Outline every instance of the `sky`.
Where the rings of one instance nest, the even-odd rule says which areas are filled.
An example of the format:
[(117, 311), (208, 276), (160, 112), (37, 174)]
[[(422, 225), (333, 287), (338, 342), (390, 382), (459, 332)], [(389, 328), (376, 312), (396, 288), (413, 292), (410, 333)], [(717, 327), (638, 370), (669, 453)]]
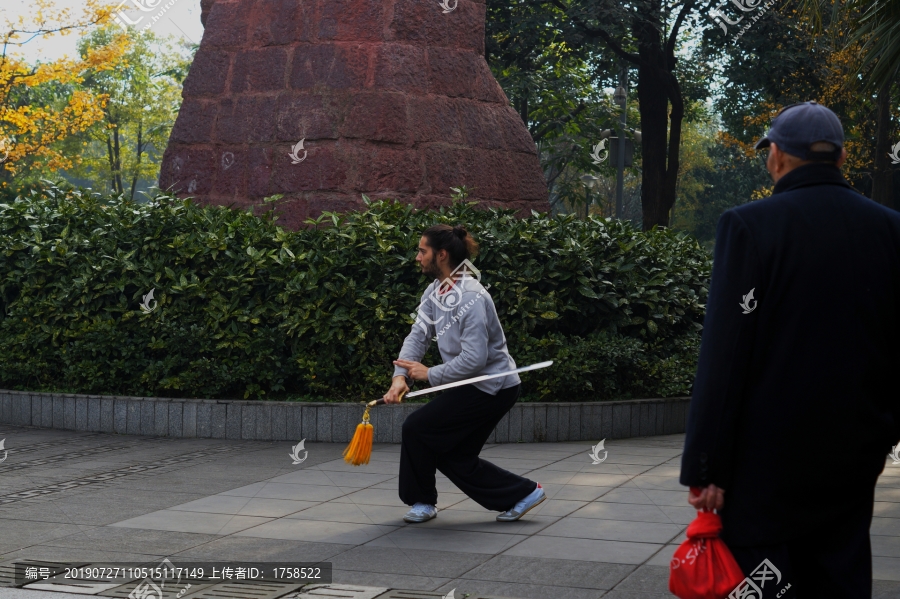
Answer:
[[(116, 0), (110, 4), (120, 6), (118, 10), (124, 12), (123, 22), (137, 22), (130, 27), (141, 30), (157, 16), (157, 21), (149, 25), (155, 34), (163, 36), (172, 36), (175, 40), (190, 43), (199, 43), (203, 33), (203, 28), (200, 22), (200, 0)], [(76, 56), (76, 45), (78, 38), (78, 33), (65, 36), (58, 35), (43, 37), (37, 37), (20, 47), (7, 51), (11, 53), (20, 53), (30, 62), (37, 60), (48, 61), (58, 59), (65, 55), (72, 57)], [(27, 17), (33, 14), (33, 6), (30, 0), (0, 0), (0, 24), (5, 24), (8, 19), (14, 21), (21, 15)], [(61, 8), (71, 8), (73, 15), (80, 15), (83, 3), (79, 0), (52, 0), (55, 6)], [(139, 10), (139, 4), (146, 10)], [(168, 3), (171, 7), (165, 8)]]

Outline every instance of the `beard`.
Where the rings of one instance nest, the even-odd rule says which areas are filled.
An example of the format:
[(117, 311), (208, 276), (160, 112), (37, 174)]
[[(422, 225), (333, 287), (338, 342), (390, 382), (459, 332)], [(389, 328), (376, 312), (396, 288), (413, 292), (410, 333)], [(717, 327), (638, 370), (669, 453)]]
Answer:
[(428, 263), (422, 261), (422, 273), (427, 277), (434, 278), (438, 278), (440, 274), (436, 266), (433, 261)]

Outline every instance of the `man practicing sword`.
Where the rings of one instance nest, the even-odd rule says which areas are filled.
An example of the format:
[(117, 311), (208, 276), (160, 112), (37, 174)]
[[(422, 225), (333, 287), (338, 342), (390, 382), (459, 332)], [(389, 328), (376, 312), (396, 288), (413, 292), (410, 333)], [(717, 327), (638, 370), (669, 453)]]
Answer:
[[(435, 473), (438, 469), (467, 495), (488, 510), (500, 511), (497, 521), (515, 521), (547, 498), (540, 484), (507, 471), (479, 458), (480, 451), (497, 424), (518, 400), (521, 382), (517, 373), (449, 389), (407, 417), (402, 429), (399, 487), (400, 500), (412, 507), (403, 519), (408, 522), (424, 522), (437, 516), (437, 495)], [(407, 377), (436, 385), (517, 369), (508, 351), (505, 338), (493, 301), (487, 291), (472, 275), (470, 259), (477, 254), (478, 245), (462, 226), (435, 225), (425, 231), (419, 242), (416, 260), (421, 264), (423, 275), (436, 277), (422, 295), (417, 317), (396, 361), (392, 385), (384, 397), (385, 403), (399, 403), (401, 394), (408, 390)], [(435, 336), (444, 364), (428, 367), (420, 363)]]

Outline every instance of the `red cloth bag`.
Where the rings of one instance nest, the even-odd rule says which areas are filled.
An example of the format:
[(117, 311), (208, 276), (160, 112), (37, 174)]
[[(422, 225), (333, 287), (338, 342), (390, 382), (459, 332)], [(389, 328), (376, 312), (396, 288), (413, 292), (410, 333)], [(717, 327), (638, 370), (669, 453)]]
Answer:
[(721, 518), (713, 512), (698, 512), (697, 518), (687, 527), (687, 539), (676, 551), (670, 563), (669, 591), (681, 599), (723, 599), (744, 580), (744, 574), (727, 546), (718, 536), (722, 528)]

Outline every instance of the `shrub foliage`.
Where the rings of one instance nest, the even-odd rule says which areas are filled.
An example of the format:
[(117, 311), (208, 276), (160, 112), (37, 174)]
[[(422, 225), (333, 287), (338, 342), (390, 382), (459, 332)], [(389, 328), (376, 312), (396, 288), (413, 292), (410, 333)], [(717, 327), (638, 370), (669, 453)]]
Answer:
[[(666, 230), (642, 232), (628, 224), (607, 219), (538, 215), (519, 220), (510, 210), (481, 210), (462, 202), (434, 211), (419, 211), (392, 201), (367, 202), (367, 211), (323, 215), (298, 232), (285, 231), (270, 217), (219, 207), (204, 207), (163, 194), (143, 204), (48, 185), (0, 203), (0, 387), (19, 389), (174, 397), (358, 399), (380, 397), (389, 383), (395, 359), (427, 282), (413, 259), (421, 232), (434, 223), (464, 223), (482, 246), (475, 262), (498, 308), (512, 355), (520, 365), (553, 358), (553, 368), (522, 376), (525, 400), (570, 401), (687, 394), (694, 372), (710, 268), (709, 255), (691, 238)], [(151, 313), (140, 310), (142, 299), (152, 288), (157, 305)], [(441, 360), (433, 343), (425, 364)]]

